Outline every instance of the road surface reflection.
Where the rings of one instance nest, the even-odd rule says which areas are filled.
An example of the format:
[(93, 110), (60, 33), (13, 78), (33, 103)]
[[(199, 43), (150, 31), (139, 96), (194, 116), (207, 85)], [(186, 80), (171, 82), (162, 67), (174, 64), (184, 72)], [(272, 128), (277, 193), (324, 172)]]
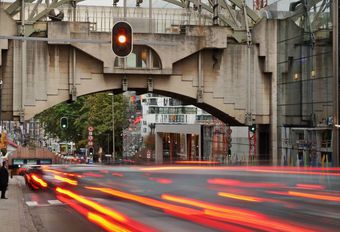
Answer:
[(198, 164), (190, 162), (167, 166), (118, 166), (81, 165), (71, 166), (54, 166), (43, 168), (42, 175), (30, 175), (42, 187), (48, 188), (54, 192), (59, 200), (71, 207), (90, 221), (106, 231), (288, 231), (338, 231), (340, 227), (340, 168), (261, 167), (257, 166), (246, 167), (214, 166), (210, 163)]

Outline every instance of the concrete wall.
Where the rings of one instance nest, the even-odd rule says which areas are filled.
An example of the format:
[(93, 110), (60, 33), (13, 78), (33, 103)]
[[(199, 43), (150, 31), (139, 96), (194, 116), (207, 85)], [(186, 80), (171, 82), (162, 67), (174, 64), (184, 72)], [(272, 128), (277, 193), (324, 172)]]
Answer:
[[(17, 33), (16, 22), (3, 10), (5, 9), (0, 8), (0, 35), (4, 35), (9, 36), (14, 35)], [(2, 55), (2, 49), (8, 49), (8, 40), (0, 40), (0, 68), (2, 64), (2, 58), (1, 53)]]
[[(1, 91), (1, 100), (0, 102), (1, 106), (2, 120), (8, 120), (12, 118), (13, 112), (13, 101), (12, 103), (13, 95), (13, 80), (12, 82), (13, 74), (13, 70), (18, 68), (14, 66), (13, 57), (13, 42), (9, 41), (5, 39), (0, 39), (0, 80), (2, 80)], [(16, 22), (0, 7), (0, 35), (5, 36), (11, 36), (17, 34)]]
[[(186, 103), (193, 104), (216, 116), (223, 121), (232, 125), (242, 125), (245, 121), (247, 98), (247, 66), (250, 70), (251, 80), (251, 98), (254, 104), (253, 112), (256, 116), (256, 122), (260, 124), (270, 124), (272, 111), (273, 85), (268, 73), (272, 72), (275, 66), (267, 57), (274, 58), (275, 40), (269, 40), (271, 30), (273, 30), (272, 22), (263, 20), (254, 32), (255, 44), (251, 47), (250, 64), (247, 63), (247, 45), (231, 41), (227, 44), (228, 35), (232, 32), (226, 27), (211, 27), (191, 26), (186, 28), (186, 34), (134, 34), (135, 45), (143, 45), (152, 49), (159, 55), (162, 65), (161, 70), (147, 69), (123, 69), (114, 67), (115, 56), (111, 50), (110, 33), (95, 33), (89, 32), (89, 25), (84, 23), (50, 22), (48, 26), (48, 42), (38, 41), (27, 41), (27, 77), (24, 81), (24, 94), (25, 118), (29, 119), (38, 113), (54, 105), (69, 99), (70, 89), (73, 85), (72, 72), (72, 50), (76, 47), (76, 55), (75, 84), (78, 96), (109, 90), (122, 91), (122, 78), (127, 77), (129, 89), (147, 92), (147, 81), (151, 76), (154, 81), (154, 92), (182, 99)], [(21, 104), (21, 76), (20, 69), (14, 68), (13, 73), (13, 115), (18, 117)], [(20, 42), (14, 40), (13, 47), (7, 51), (13, 52), (13, 63), (20, 64), (21, 56), (21, 49)], [(203, 90), (202, 102), (197, 102), (198, 88)], [(84, 42), (60, 41), (54, 39), (80, 39)], [(199, 68), (199, 55), (201, 55), (202, 64)]]

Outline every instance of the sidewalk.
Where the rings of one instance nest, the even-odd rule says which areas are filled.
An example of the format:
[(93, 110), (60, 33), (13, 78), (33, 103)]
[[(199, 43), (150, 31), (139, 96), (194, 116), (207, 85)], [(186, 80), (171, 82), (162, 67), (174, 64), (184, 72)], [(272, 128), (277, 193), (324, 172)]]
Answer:
[(0, 231), (13, 232), (35, 232), (37, 231), (34, 226), (28, 208), (25, 204), (22, 190), (20, 186), (21, 178), (24, 178), (20, 176), (15, 176), (11, 179), (10, 177), (8, 189), (6, 192), (6, 197), (9, 199), (0, 199)]

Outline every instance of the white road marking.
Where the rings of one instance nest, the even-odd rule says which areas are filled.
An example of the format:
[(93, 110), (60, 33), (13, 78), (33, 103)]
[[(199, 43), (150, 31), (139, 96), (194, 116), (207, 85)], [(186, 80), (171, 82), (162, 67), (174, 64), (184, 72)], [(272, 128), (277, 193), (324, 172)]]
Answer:
[(52, 205), (63, 205), (63, 203), (61, 201), (57, 200), (48, 200), (48, 203)]
[(35, 201), (26, 201), (26, 204), (29, 206), (33, 207), (34, 206), (38, 206), (38, 203)]
[(35, 207), (39, 206), (40, 207), (53, 206), (60, 205), (64, 205), (61, 201), (57, 200), (47, 200), (48, 204), (39, 204), (38, 202), (34, 201), (26, 201), (26, 204), (31, 207)]

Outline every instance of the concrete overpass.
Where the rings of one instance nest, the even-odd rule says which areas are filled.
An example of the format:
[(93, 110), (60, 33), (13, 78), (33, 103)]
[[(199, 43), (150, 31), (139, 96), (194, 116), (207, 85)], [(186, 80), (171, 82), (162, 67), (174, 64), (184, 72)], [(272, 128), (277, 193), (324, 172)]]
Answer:
[[(3, 119), (8, 120), (16, 119), (23, 121), (59, 103), (75, 99), (79, 96), (110, 90), (119, 93), (128, 90), (135, 90), (139, 93), (153, 92), (180, 99), (186, 104), (193, 104), (207, 111), (232, 126), (255, 123), (259, 125), (259, 130), (270, 135), (272, 154), (276, 154), (276, 88), (277, 42), (276, 38), (277, 20), (255, 19), (251, 32), (247, 25), (238, 29), (229, 25), (181, 25), (180, 30), (168, 34), (162, 33), (138, 32), (134, 34), (134, 52), (126, 59), (119, 59), (112, 53), (110, 32), (100, 32), (91, 30), (91, 22), (52, 21), (36, 22), (29, 26), (30, 36), (20, 36), (18, 29), (19, 21), (14, 20), (4, 9), (0, 9), (0, 77), (3, 81), (1, 110)], [(252, 17), (250, 12), (247, 17)]]

